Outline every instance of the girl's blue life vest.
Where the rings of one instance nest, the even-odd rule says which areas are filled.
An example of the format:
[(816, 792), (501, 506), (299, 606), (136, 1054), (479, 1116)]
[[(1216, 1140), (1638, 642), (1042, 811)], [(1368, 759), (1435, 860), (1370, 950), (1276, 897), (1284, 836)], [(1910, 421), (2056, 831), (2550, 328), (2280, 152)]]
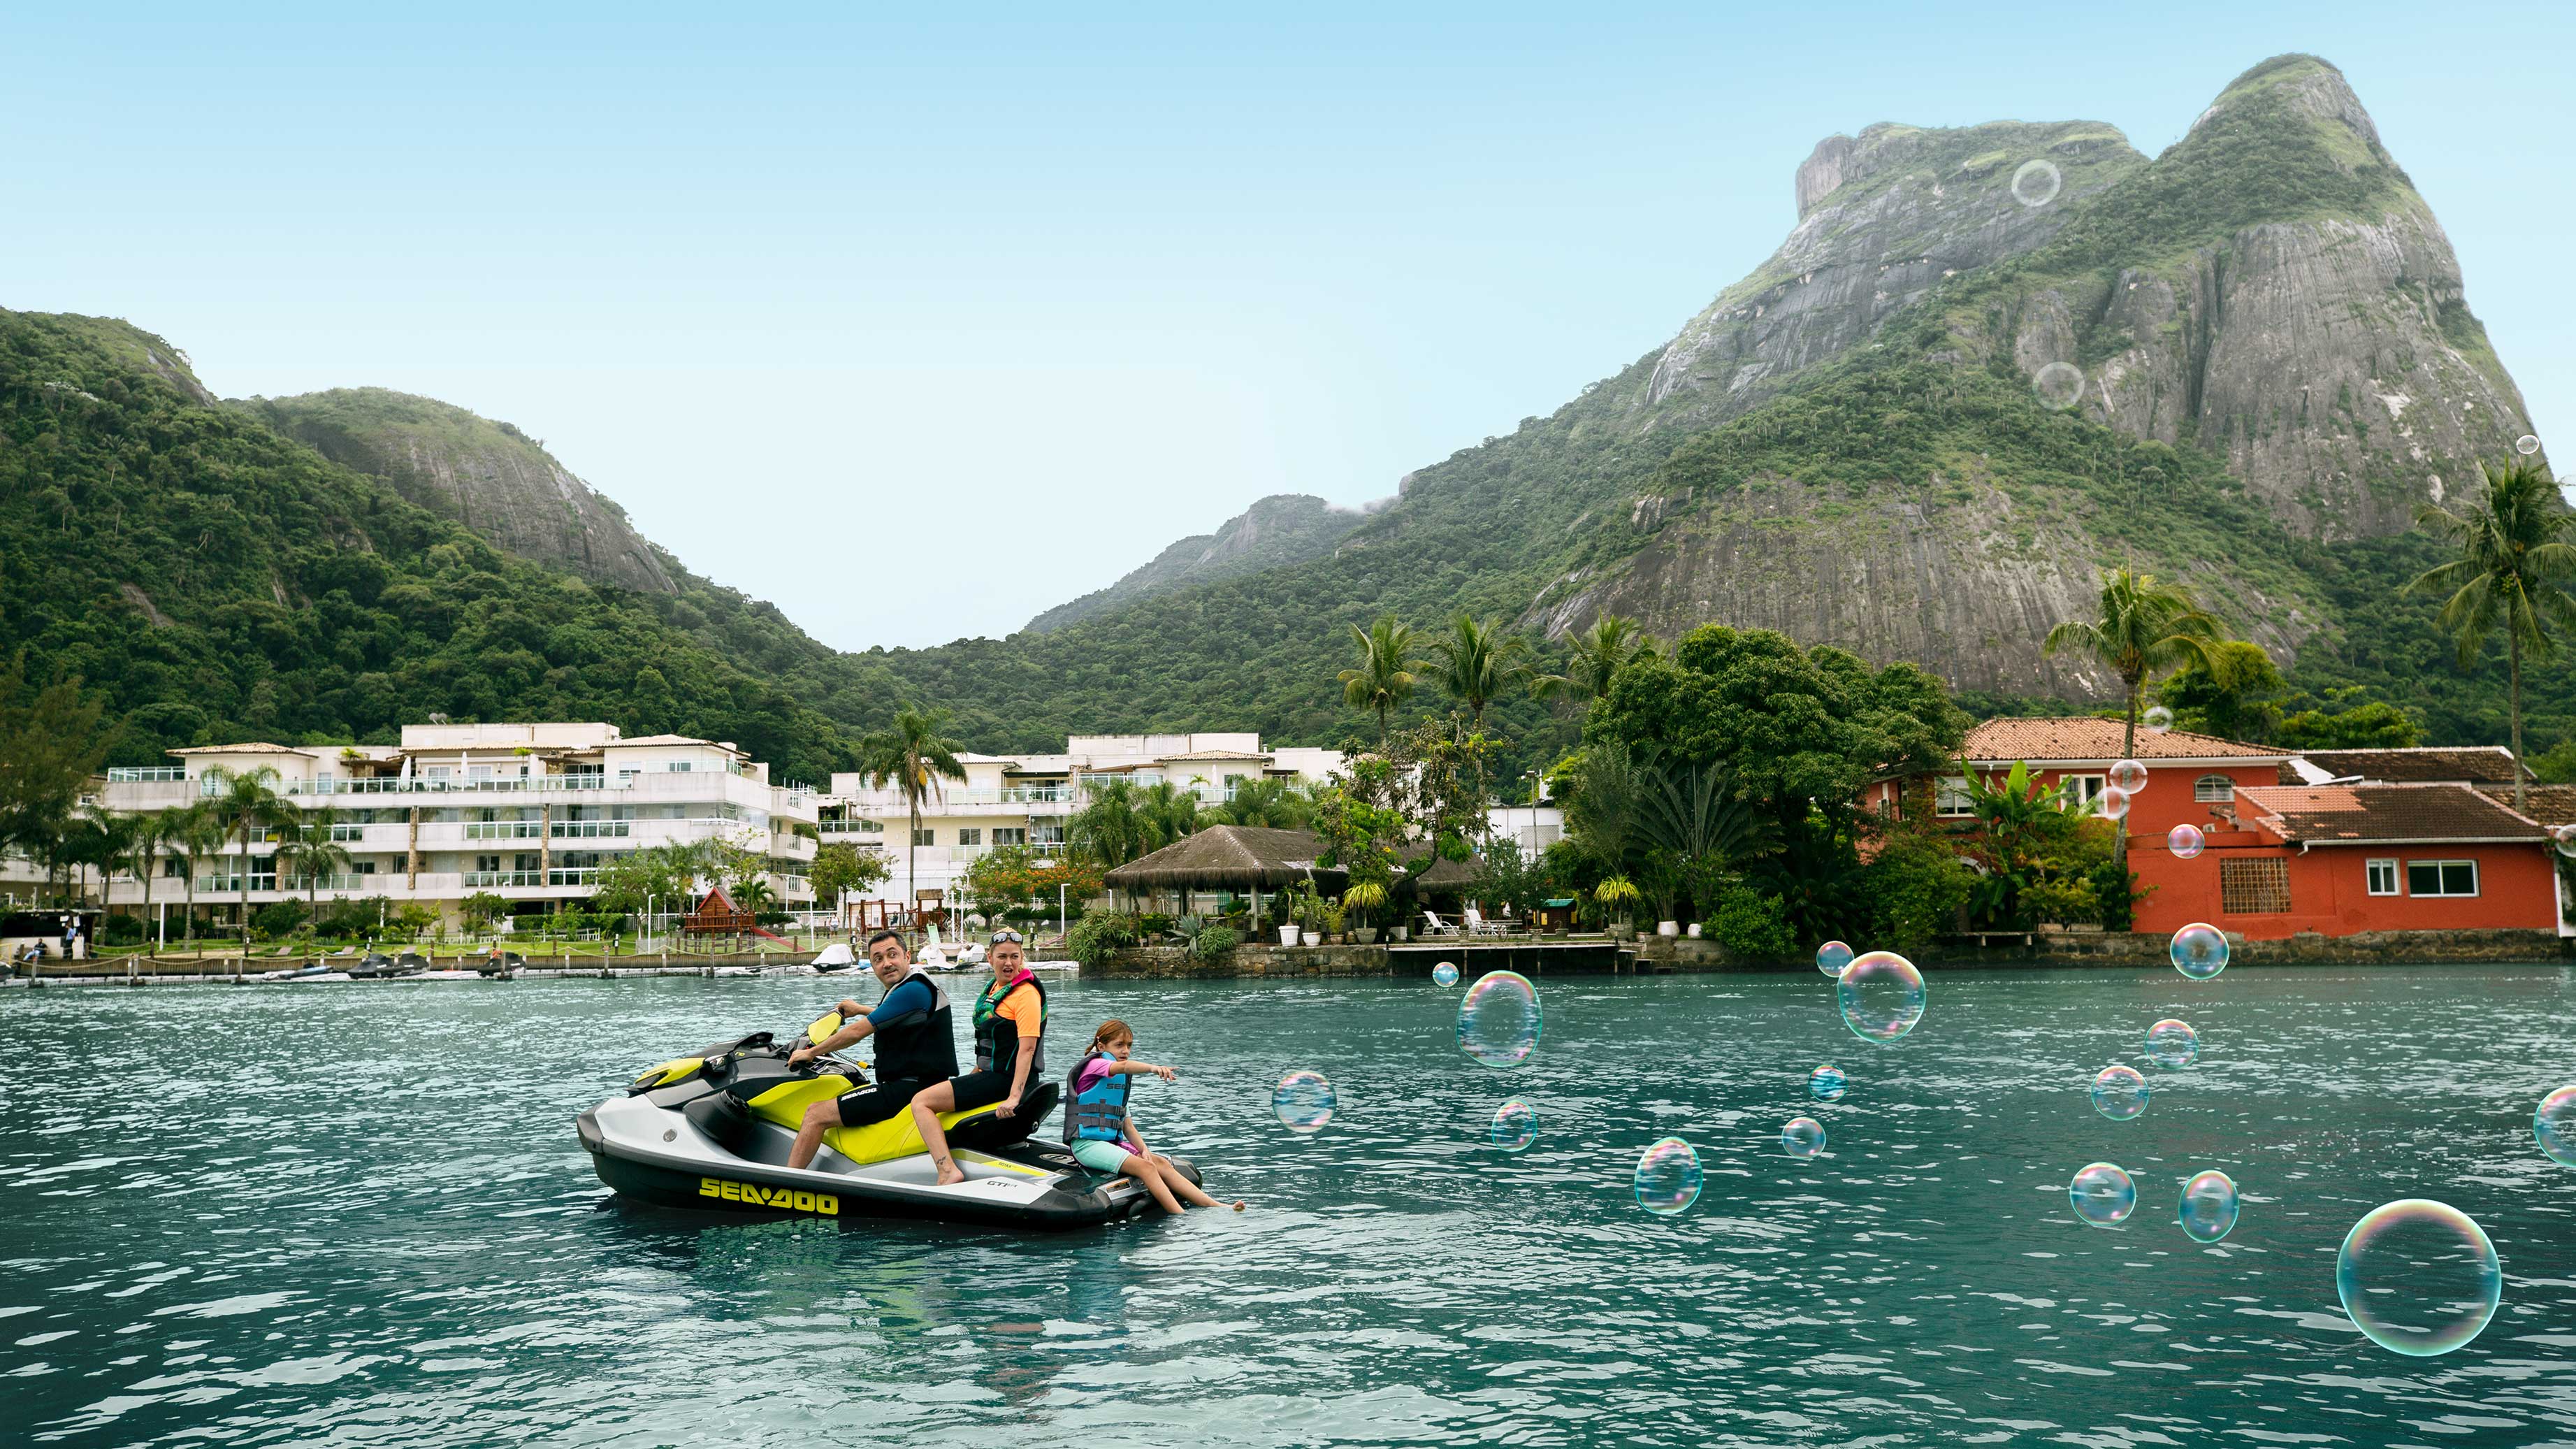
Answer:
[(1114, 1070), (1103, 1074), (1089, 1087), (1075, 1092), (1074, 1086), (1085, 1066), (1107, 1054), (1094, 1049), (1078, 1061), (1067, 1080), (1068, 1103), (1065, 1115), (1064, 1141), (1068, 1143), (1082, 1140), (1120, 1142), (1124, 1140), (1123, 1124), (1134, 1079), (1132, 1072)]

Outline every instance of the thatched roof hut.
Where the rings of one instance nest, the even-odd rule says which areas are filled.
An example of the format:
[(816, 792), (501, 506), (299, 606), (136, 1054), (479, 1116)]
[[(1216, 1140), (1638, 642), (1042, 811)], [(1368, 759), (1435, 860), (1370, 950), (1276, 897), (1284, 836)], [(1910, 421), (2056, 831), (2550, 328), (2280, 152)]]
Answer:
[(1314, 861), (1325, 845), (1313, 831), (1230, 826), (1212, 826), (1106, 873), (1106, 884), (1114, 890), (1137, 892), (1176, 890), (1277, 890), (1311, 879), (1319, 891), (1338, 894), (1346, 883), (1346, 872), (1337, 867), (1318, 867)]

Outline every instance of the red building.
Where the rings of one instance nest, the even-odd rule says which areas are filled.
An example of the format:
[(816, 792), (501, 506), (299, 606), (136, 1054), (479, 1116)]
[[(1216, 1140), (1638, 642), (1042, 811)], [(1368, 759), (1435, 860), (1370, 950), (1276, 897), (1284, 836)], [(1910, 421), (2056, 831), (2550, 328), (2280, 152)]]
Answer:
[[(2328, 778), (2333, 774), (2281, 750), (2177, 730), (2138, 732), (2133, 755), (2149, 772), (2125, 819), (2130, 865), (2142, 892), (2135, 911), (2135, 930), (2160, 935), (2201, 920), (2258, 940), (2310, 931), (2342, 936), (2365, 931), (2440, 929), (2566, 929), (2549, 836), (2542, 826), (2461, 783), (2285, 785), (2281, 781)], [(1941, 780), (1935, 809), (1946, 818), (1971, 816), (1964, 788), (1968, 773), (1997, 779), (2022, 762), (2041, 785), (2069, 784), (2072, 798), (2097, 798), (2122, 747), (2124, 726), (2114, 719), (1993, 719), (1974, 728), (1962, 746), (1960, 775)], [(2198, 856), (2177, 856), (2168, 846), (2168, 833), (2184, 823), (2203, 832)], [(1891, 780), (1874, 786), (1864, 803), (1893, 813), (1901, 785)]]

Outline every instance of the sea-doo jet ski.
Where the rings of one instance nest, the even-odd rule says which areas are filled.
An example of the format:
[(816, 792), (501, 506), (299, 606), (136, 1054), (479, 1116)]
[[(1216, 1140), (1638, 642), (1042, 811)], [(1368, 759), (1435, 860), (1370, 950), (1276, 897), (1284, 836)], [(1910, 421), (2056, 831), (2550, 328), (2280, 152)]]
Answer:
[[(835, 1012), (782, 1042), (764, 1031), (647, 1069), (621, 1093), (578, 1115), (577, 1130), (601, 1180), (623, 1197), (661, 1206), (768, 1215), (916, 1217), (1024, 1228), (1075, 1228), (1118, 1220), (1155, 1208), (1149, 1193), (1133, 1177), (1088, 1172), (1060, 1142), (1029, 1140), (1057, 1105), (1057, 1083), (1035, 1083), (1009, 1119), (994, 1105), (940, 1116), (964, 1183), (942, 1186), (908, 1110), (874, 1124), (830, 1129), (812, 1166), (799, 1171), (786, 1165), (807, 1105), (867, 1085), (860, 1063), (821, 1057), (791, 1068), (787, 1058), (800, 1039), (820, 1044), (843, 1024)], [(1174, 1159), (1194, 1182), (1196, 1168)]]

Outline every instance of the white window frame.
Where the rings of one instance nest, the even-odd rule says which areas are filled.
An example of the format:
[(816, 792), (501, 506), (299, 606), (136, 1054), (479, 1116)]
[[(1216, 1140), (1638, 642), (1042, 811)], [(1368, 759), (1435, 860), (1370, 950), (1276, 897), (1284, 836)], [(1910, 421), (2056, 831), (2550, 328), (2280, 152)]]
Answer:
[(2060, 777), (2061, 808), (2076, 808), (2097, 801), (2109, 784), (2106, 774), (2086, 773), (2069, 773)]
[(1027, 844), (1027, 827), (993, 827), (991, 831), (993, 845), (997, 847), (1008, 846), (1023, 846)]
[(1942, 777), (1936, 782), (1935, 805), (1935, 818), (1952, 819), (1970, 818), (1974, 813), (1973, 801), (1968, 793), (1968, 780), (1965, 776), (1953, 777)]
[(913, 832), (912, 844), (916, 847), (935, 845), (935, 827), (920, 827)]
[(2214, 804), (2232, 804), (2237, 786), (2232, 777), (2212, 772), (2195, 778), (2193, 789), (2195, 803)]
[(665, 771), (672, 773), (682, 773), (693, 772), (694, 766), (694, 761), (688, 760), (671, 760), (665, 762)]
[[(2480, 881), (2477, 861), (2473, 859), (2434, 859), (2430, 860), (2407, 860), (2406, 865), (2407, 896), (2414, 897), (2449, 899), (2477, 898), (2480, 894)], [(2469, 873), (2469, 889), (2465, 891), (2442, 889), (2427, 892), (2416, 890), (2415, 871), (2428, 868), (2434, 869), (2437, 887), (2444, 884), (2442, 878), (2453, 867), (2466, 867)]]
[(968, 847), (981, 846), (983, 842), (983, 827), (959, 827), (957, 844)]
[(2372, 858), (2365, 861), (2366, 894), (2375, 897), (2395, 897), (2401, 894), (2401, 876), (2400, 863), (2396, 858)]

